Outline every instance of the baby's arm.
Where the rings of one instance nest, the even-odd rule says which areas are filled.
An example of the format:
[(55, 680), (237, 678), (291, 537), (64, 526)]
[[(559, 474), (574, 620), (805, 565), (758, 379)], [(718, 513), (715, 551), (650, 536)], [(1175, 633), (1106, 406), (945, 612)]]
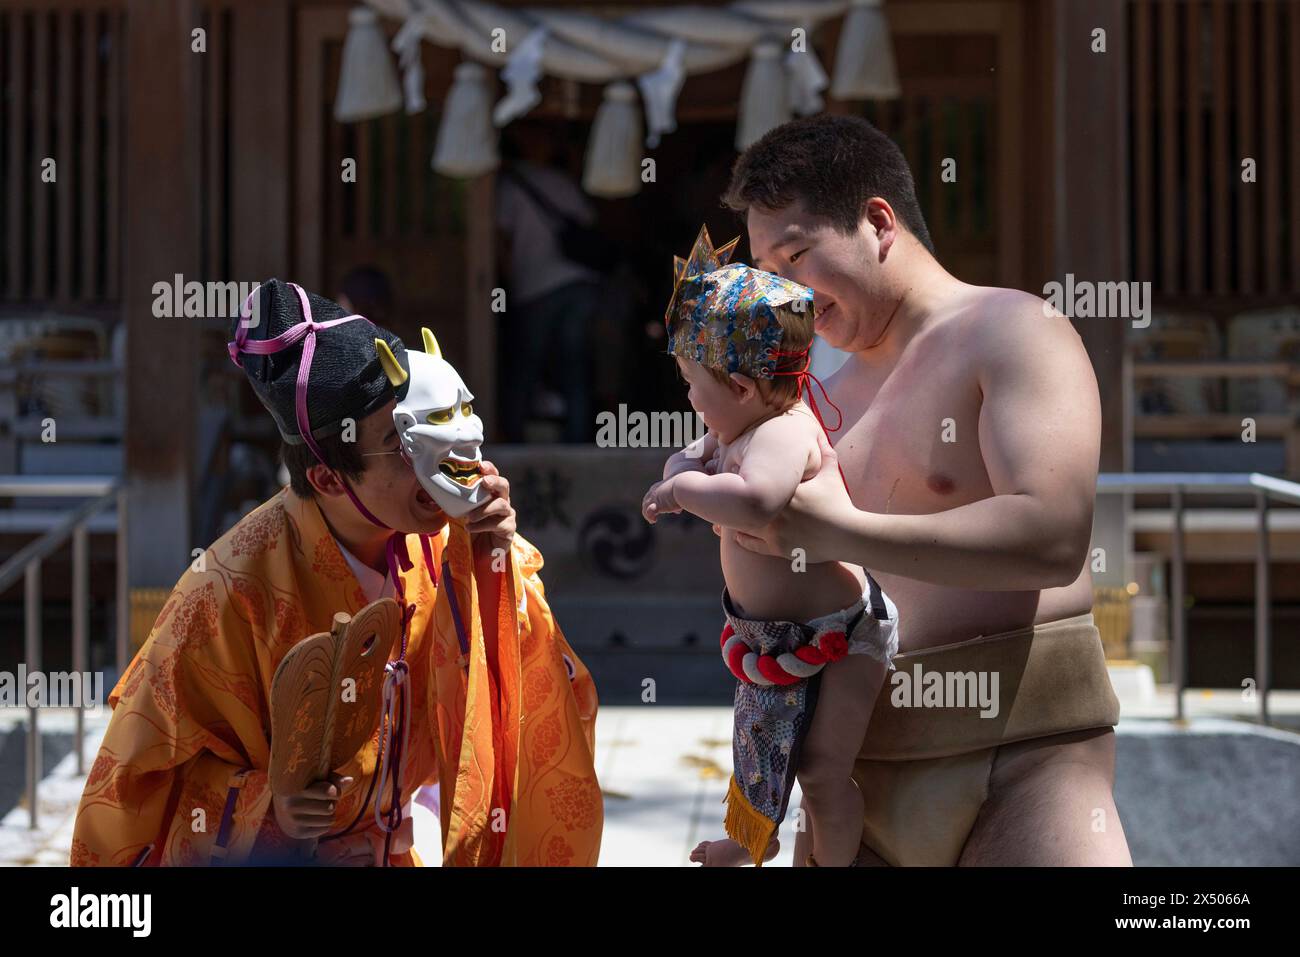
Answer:
[(788, 504), (805, 472), (816, 445), (804, 416), (783, 415), (765, 422), (757, 428), (744, 452), (744, 457), (738, 473), (725, 472), (713, 475), (702, 472), (682, 472), (665, 483), (669, 488), (660, 490), (660, 502), (669, 496), (681, 508), (707, 521), (727, 527), (748, 529), (766, 525)]
[(702, 471), (718, 449), (718, 437), (711, 429), (703, 436), (672, 455), (666, 460), (663, 475), (665, 480), (685, 471)]

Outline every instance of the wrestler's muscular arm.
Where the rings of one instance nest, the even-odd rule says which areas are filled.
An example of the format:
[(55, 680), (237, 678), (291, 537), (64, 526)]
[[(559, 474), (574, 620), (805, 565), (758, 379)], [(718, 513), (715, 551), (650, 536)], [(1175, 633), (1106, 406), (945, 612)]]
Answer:
[(1081, 571), (1090, 539), (1100, 441), (1100, 407), (1095, 376), (1082, 342), (1066, 318), (1044, 315), (1041, 299), (1007, 290), (989, 298), (998, 315), (986, 315), (962, 332), (982, 393), (979, 427), (980, 449), (994, 496), (935, 514), (889, 515), (858, 511), (839, 482), (834, 453), (826, 454), (819, 474), (799, 487), (791, 503), (759, 537), (739, 536), (741, 544), (769, 554), (788, 554), (791, 547), (804, 546), (810, 562), (834, 559), (854, 562), (879, 571), (955, 587), (991, 590), (1034, 590), (1071, 584)]

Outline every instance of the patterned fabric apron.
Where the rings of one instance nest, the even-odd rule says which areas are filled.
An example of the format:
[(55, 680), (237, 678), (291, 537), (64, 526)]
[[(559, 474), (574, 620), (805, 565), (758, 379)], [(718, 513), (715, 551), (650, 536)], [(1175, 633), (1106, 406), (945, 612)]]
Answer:
[[(747, 848), (755, 865), (760, 867), (768, 844), (785, 815), (799, 765), (800, 750), (814, 713), (821, 676), (821, 672), (787, 685), (763, 685), (738, 680), (734, 701), (733, 755), (734, 771), (725, 800), (728, 805), (724, 827), (729, 837)], [(846, 623), (830, 622), (819, 627), (791, 621), (760, 621), (739, 617), (725, 588), (722, 595), (723, 611), (733, 631), (755, 654), (775, 656), (793, 652), (832, 628), (853, 636), (849, 648), (861, 647), (859, 632), (890, 619), (879, 585), (868, 574), (868, 599)]]

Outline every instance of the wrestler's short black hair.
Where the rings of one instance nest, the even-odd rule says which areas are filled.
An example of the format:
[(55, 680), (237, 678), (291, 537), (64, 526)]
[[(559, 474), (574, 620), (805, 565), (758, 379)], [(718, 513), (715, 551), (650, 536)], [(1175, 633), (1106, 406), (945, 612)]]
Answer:
[[(356, 441), (344, 441), (343, 434), (339, 433), (316, 440), (324, 457), (324, 463), (354, 482), (359, 481), (365, 470), (365, 460)], [(280, 458), (289, 473), (291, 490), (301, 498), (309, 500), (316, 498), (316, 491), (307, 476), (307, 471), (319, 462), (307, 444), (292, 444), (281, 440)]]
[(796, 120), (777, 126), (744, 151), (736, 162), (722, 203), (743, 216), (752, 205), (778, 211), (799, 200), (811, 214), (827, 217), (836, 229), (847, 234), (857, 230), (868, 199), (880, 196), (891, 205), (899, 222), (933, 254), (934, 246), (919, 205), (910, 168), (899, 147), (889, 137), (860, 117), (824, 114)]

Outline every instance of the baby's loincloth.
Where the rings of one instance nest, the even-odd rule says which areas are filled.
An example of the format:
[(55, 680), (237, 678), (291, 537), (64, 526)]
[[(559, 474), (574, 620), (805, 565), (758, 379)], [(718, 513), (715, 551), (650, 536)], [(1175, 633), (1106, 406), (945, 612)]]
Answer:
[[(855, 603), (842, 610), (813, 619), (805, 624), (817, 634), (829, 631), (842, 631), (847, 635), (847, 654), (865, 654), (893, 668), (893, 657), (897, 653), (899, 640), (897, 607), (869, 574), (863, 594)], [(871, 614), (863, 616), (863, 612), (869, 609)]]
[[(862, 597), (847, 607), (802, 623), (792, 621), (751, 619), (743, 617), (737, 612), (727, 590), (723, 588), (722, 605), (728, 628), (758, 656), (770, 655), (777, 657), (790, 673), (799, 677), (810, 677), (820, 671), (820, 667), (782, 657), (807, 644), (820, 645), (825, 635), (844, 634), (848, 654), (865, 654), (892, 667), (892, 659), (897, 652), (899, 637), (897, 607), (868, 573)], [(752, 662), (745, 673), (749, 680), (761, 685), (773, 684)]]
[(722, 634), (722, 655), (738, 681), (735, 695), (733, 745), (734, 772), (727, 795), (726, 831), (730, 837), (747, 848), (757, 866), (786, 811), (799, 763), (800, 746), (811, 723), (822, 668), (847, 654), (864, 654), (889, 665), (898, 647), (897, 609), (868, 574), (863, 596), (845, 609), (805, 622), (754, 620), (738, 616), (726, 588), (721, 598), (727, 622)]

